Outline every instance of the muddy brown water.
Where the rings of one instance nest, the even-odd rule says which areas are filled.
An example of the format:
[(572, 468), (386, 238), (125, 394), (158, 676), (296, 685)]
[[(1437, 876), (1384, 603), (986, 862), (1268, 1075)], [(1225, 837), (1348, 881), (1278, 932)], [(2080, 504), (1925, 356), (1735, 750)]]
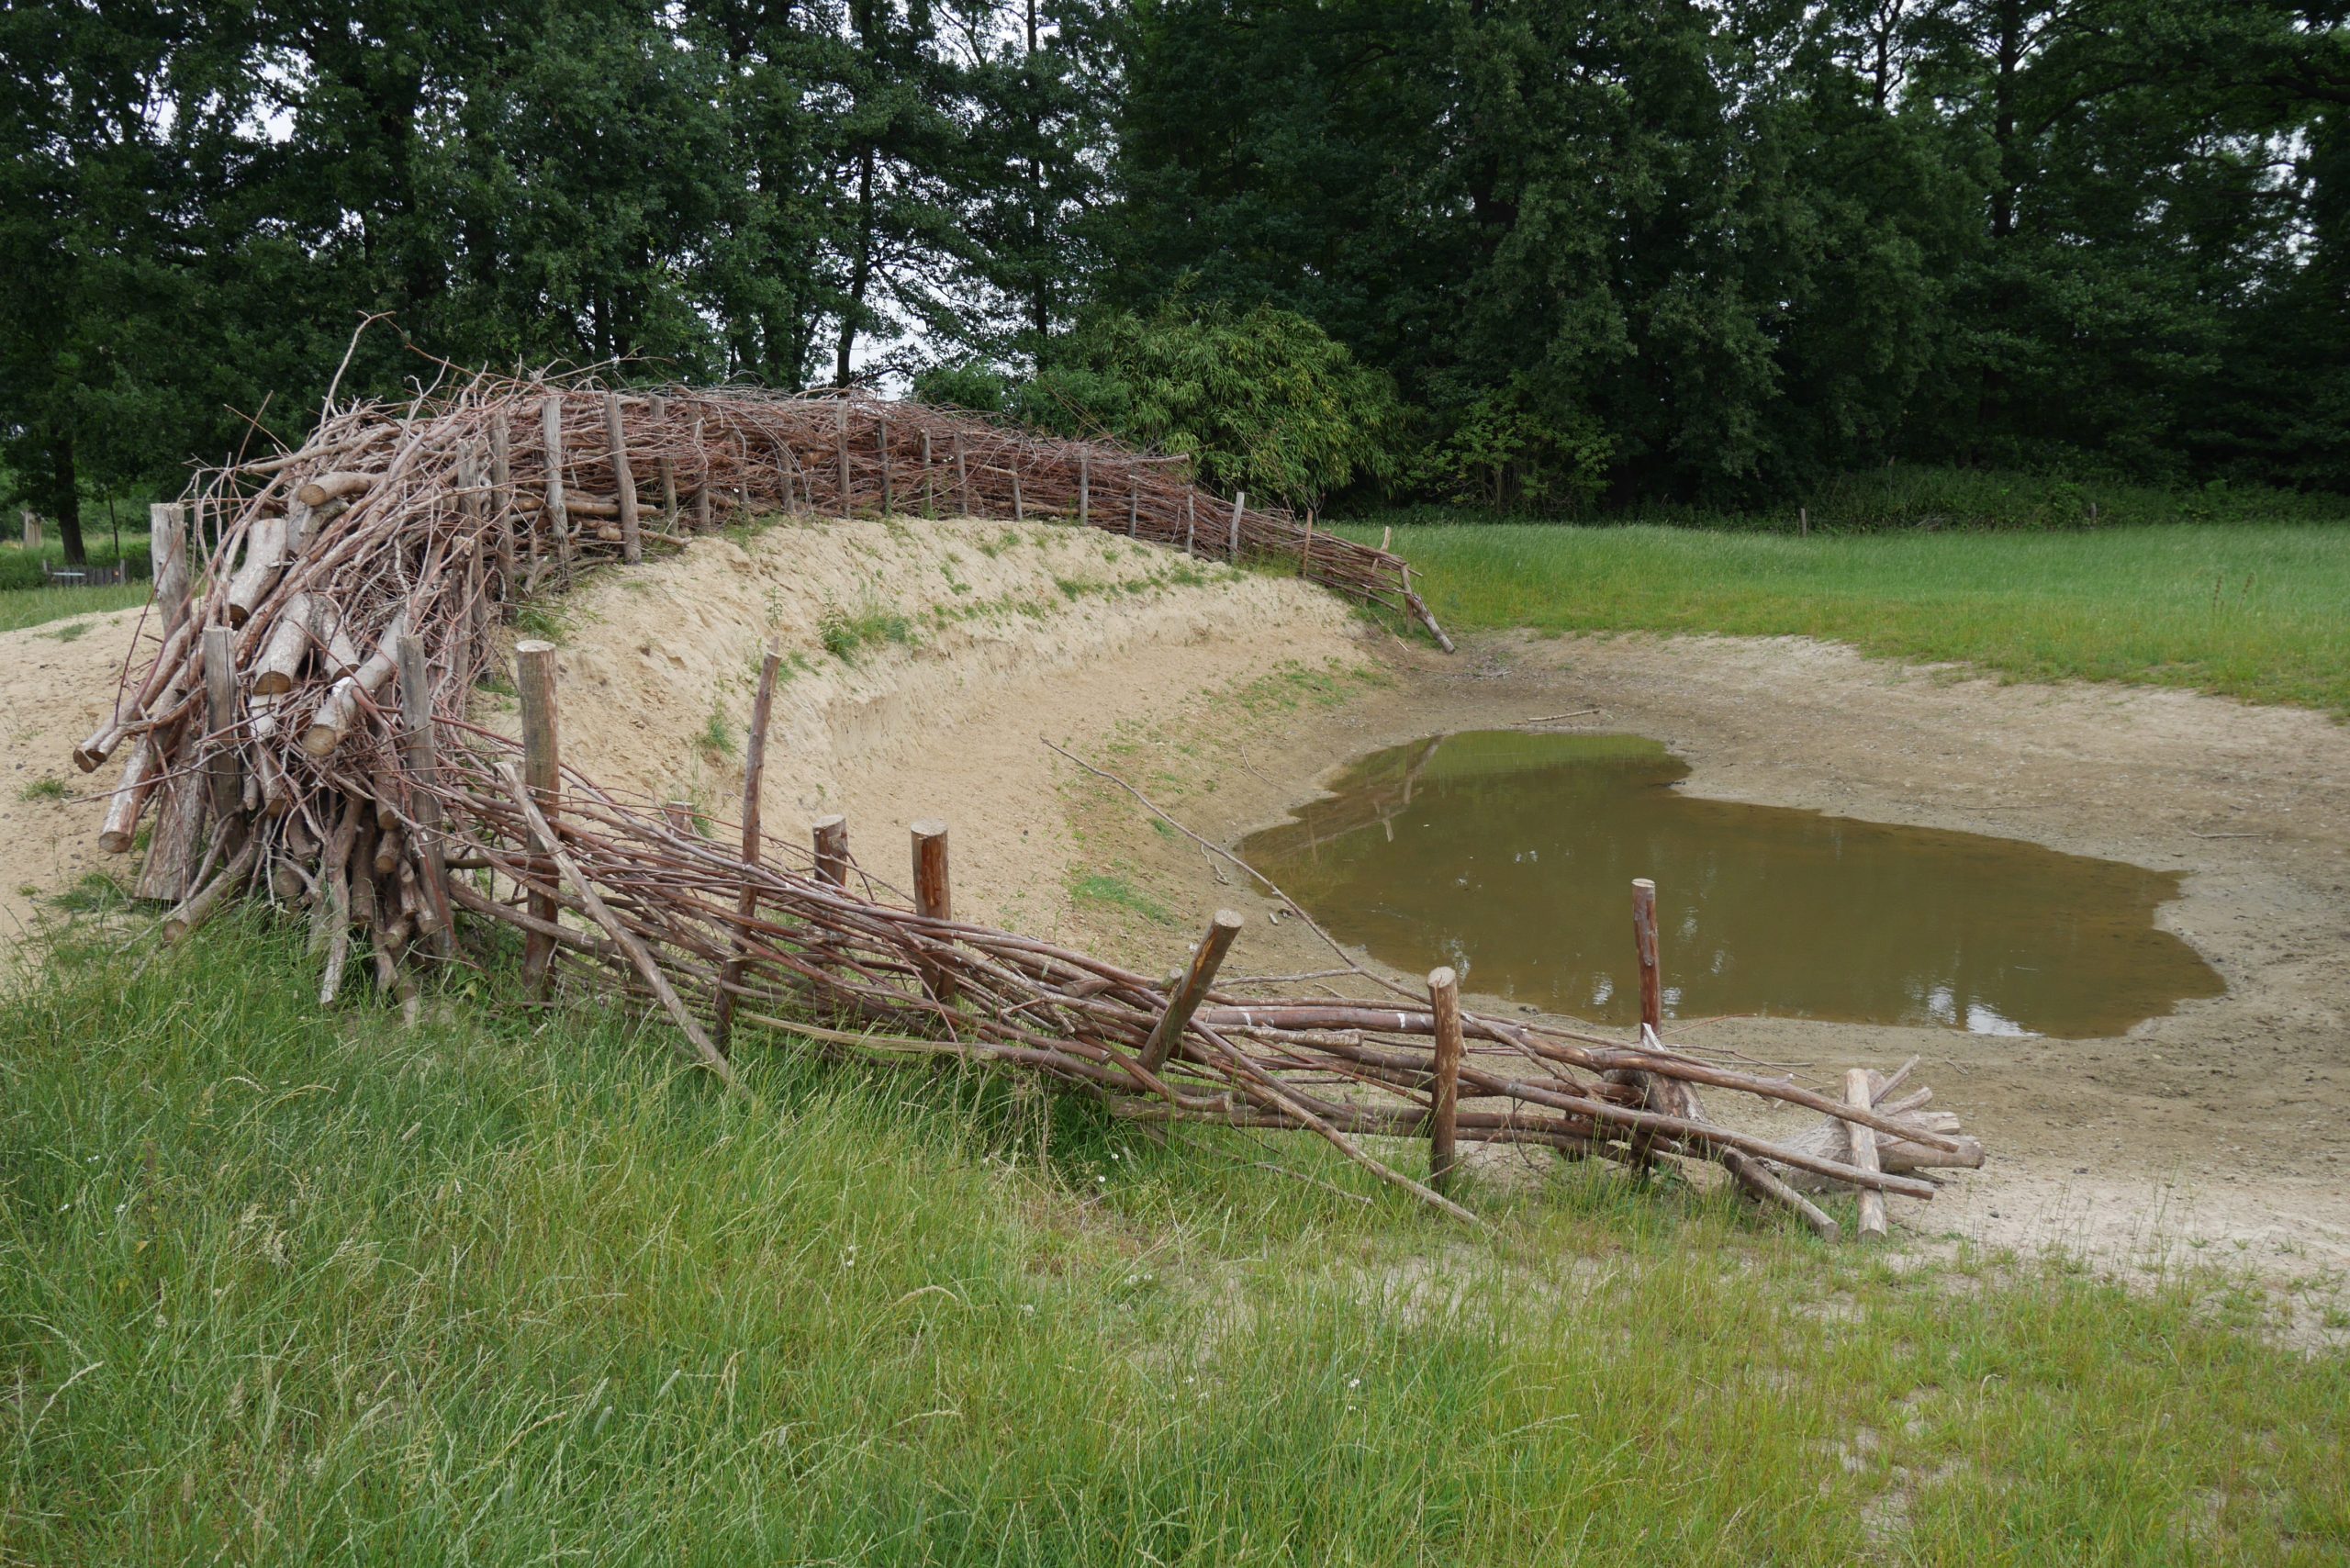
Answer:
[(1366, 755), (1289, 822), (1248, 836), (1240, 851), (1341, 939), (1407, 971), (1450, 963), (1472, 990), (1577, 1016), (1624, 1024), (1638, 1015), (1628, 884), (1639, 876), (1656, 881), (1667, 1016), (1774, 1014), (1874, 1024), (1936, 1024), (1976, 1033), (2100, 1037), (2225, 989), (2220, 976), (2181, 938), (2154, 924), (2157, 906), (2178, 895), (2178, 876), (2012, 840), (1689, 797), (1675, 788), (1690, 770), (1659, 743), (1640, 736), (1508, 732), (1449, 734)]

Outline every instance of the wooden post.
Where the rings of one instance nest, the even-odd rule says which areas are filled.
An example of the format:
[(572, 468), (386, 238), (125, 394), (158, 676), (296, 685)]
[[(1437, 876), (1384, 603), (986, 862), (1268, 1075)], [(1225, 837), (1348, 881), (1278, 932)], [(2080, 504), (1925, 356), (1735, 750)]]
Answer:
[(831, 814), (815, 819), (811, 825), (814, 850), (815, 874), (818, 879), (837, 888), (845, 888), (850, 861), (845, 815)]
[(400, 750), (403, 766), (409, 776), (410, 813), (416, 824), (413, 841), (424, 871), (424, 892), (433, 922), (429, 946), (444, 957), (453, 947), (452, 914), (446, 879), (445, 852), (441, 834), (441, 802), (434, 790), (437, 783), (437, 744), (432, 726), (431, 693), (422, 639), (412, 633), (402, 633), (396, 653), (402, 722)]
[(1230, 522), (1228, 559), (1236, 566), (1240, 558), (1241, 526), (1246, 502), (1246, 491), (1237, 493)]
[(1138, 537), (1139, 486), (1139, 469), (1130, 472), (1130, 482), (1128, 530), (1130, 538)]
[(1393, 536), (1393, 525), (1383, 526), (1380, 549), (1382, 554), (1390, 553), (1392, 549)]
[(1081, 447), (1079, 455), (1078, 498), (1078, 521), (1081, 526), (1090, 522), (1090, 454)]
[(569, 528), (564, 493), (560, 395), (551, 391), (543, 401), (542, 435), (545, 455), (546, 476), (542, 514), (544, 524), (552, 530), (559, 572), (565, 588), (570, 588), (572, 574)]
[(1142, 1050), (1140, 1063), (1146, 1071), (1158, 1073), (1175, 1050), (1191, 1018), (1210, 990), (1216, 972), (1237, 934), (1245, 926), (1245, 916), (1227, 909), (1216, 912), (1204, 936), (1192, 952), (1189, 966)]
[(237, 733), (238, 703), (232, 633), (226, 626), (207, 626), (201, 637), (207, 727), (212, 746), (207, 771), (215, 834), (219, 846), (215, 862), (225, 865), (242, 846), (247, 831), (243, 809), (243, 773)]
[(1799, 507), (1799, 537), (1807, 537), (1808, 530), (1807, 507)]
[(632, 566), (642, 561), (641, 532), (634, 479), (625, 443), (619, 394), (614, 391), (606, 391), (604, 402), (605, 421), (620, 513), (624, 562)]
[[(678, 512), (677, 492), (674, 460), (665, 451), (656, 459), (656, 476), (661, 497), (660, 514), (665, 532), (675, 532)], [(664, 440), (668, 414), (668, 400), (665, 395), (655, 394), (651, 398), (651, 417), (656, 428), (656, 441)]]
[(877, 447), (879, 464), (881, 512), (885, 517), (890, 514), (892, 508), (892, 486), (886, 417), (877, 419)]
[(177, 503), (157, 503), (151, 505), (151, 564), (156, 599), (162, 609), (166, 640), (186, 622), (191, 587), (185, 511)]
[(1195, 554), (1196, 522), (1196, 497), (1187, 492), (1185, 498), (1186, 508), (1186, 521), (1185, 549), (1187, 554)]
[(1429, 1123), (1431, 1186), (1441, 1194), (1449, 1192), (1457, 1161), (1455, 1144), (1458, 1109), (1459, 1077), (1465, 1048), (1456, 972), (1450, 967), (1439, 967), (1427, 976), (1434, 1025), (1433, 1086)]
[(967, 457), (964, 437), (959, 431), (954, 436), (953, 444), (958, 514), (965, 517), (971, 515)]
[(1649, 879), (1638, 879), (1632, 884), (1634, 931), (1639, 979), (1639, 1001), (1641, 1022), (1646, 1028), (1662, 1034), (1661, 970), (1655, 905), (1655, 883)]
[[(912, 823), (912, 872), (917, 914), (938, 920), (953, 919), (948, 859), (947, 824), (942, 820), (925, 819)], [(936, 1000), (944, 1005), (955, 1000), (952, 981), (944, 972), (926, 963), (923, 968), (923, 981)]]
[(1304, 578), (1309, 576), (1315, 521), (1313, 510), (1309, 509), (1301, 552), (1299, 576)]
[(1024, 508), (1019, 471), (1015, 465), (1011, 472), (1012, 495), (1015, 523), (1024, 522)]
[[(551, 828), (560, 806), (559, 744), (554, 644), (527, 638), (516, 644), (517, 685), (521, 705), (524, 756), (523, 781)], [(523, 969), (526, 983), (543, 998), (551, 987), (554, 938), (535, 930), (525, 934)], [(559, 905), (554, 891), (532, 890), (527, 912), (535, 920), (552, 924), (557, 920)], [(555, 879), (551, 859), (553, 844), (541, 844), (541, 854), (551, 857), (536, 868), (548, 882)]]
[(844, 396), (836, 400), (836, 452), (841, 515), (845, 520), (852, 517), (850, 461), (848, 439), (848, 401)]
[(28, 553), (38, 553), (43, 545), (43, 535), (41, 521), (38, 513), (30, 509), (25, 509), (21, 515), (24, 547)]
[[(1888, 1218), (1885, 1196), (1881, 1190), (1866, 1187), (1858, 1189), (1858, 1238), (1863, 1241), (1885, 1238), (1888, 1233)], [(1851, 1164), (1863, 1172), (1877, 1173), (1881, 1169), (1875, 1131), (1870, 1127), (1849, 1121), (1844, 1124)], [(1869, 1070), (1852, 1067), (1845, 1074), (1844, 1097), (1847, 1106), (1864, 1111), (1874, 1108), (1874, 1096)]]
[(934, 521), (937, 514), (936, 479), (933, 462), (932, 435), (926, 430), (922, 435), (922, 481), (924, 496), (924, 517)]
[[(771, 644), (767, 652), (755, 700), (745, 750), (745, 767), (742, 817), (742, 862), (755, 868), (762, 857), (761, 800), (766, 746), (777, 677), (782, 657), (779, 646)], [(732, 1021), (736, 1009), (736, 990), (744, 976), (748, 937), (739, 926), (734, 935), (734, 955), (721, 969), (711, 1036), (721, 1056), (730, 1052)], [(737, 921), (746, 924), (756, 913), (756, 884), (746, 875), (737, 895)]]

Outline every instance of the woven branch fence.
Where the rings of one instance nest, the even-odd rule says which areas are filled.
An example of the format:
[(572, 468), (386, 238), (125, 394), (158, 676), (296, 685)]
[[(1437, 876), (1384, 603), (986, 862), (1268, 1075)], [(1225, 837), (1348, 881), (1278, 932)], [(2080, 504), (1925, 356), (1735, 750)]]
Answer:
[[(468, 696), (500, 663), (497, 626), (532, 595), (563, 590), (596, 561), (633, 561), (737, 517), (777, 510), (1070, 520), (1223, 559), (1281, 561), (1341, 592), (1437, 628), (1398, 558), (1196, 489), (1181, 465), (1100, 444), (1054, 442), (925, 409), (866, 398), (678, 389), (646, 396), (562, 381), (481, 377), (436, 400), (331, 411), (300, 450), (204, 473), (181, 506), (158, 509), (156, 594), (124, 670), (114, 714), (73, 753), (85, 772), (121, 756), (101, 847), (127, 854), (150, 821), (134, 892), (169, 905), (161, 932), (175, 942), (236, 896), (306, 912), (330, 1001), (354, 961), (412, 1011), (420, 977), (487, 961), (495, 932), (520, 932), (525, 983), (543, 992), (567, 973), (663, 1011), (688, 1056), (738, 1091), (731, 1051), (746, 1037), (879, 1061), (957, 1057), (1033, 1074), (1141, 1122), (1198, 1121), (1308, 1131), (1425, 1202), (1468, 1218), (1447, 1195), (1459, 1141), (1543, 1145), (1572, 1158), (1707, 1161), (1827, 1235), (1839, 1227), (1804, 1192), (1840, 1187), (1860, 1194), (1862, 1231), (1882, 1230), (1884, 1195), (1930, 1196), (1932, 1168), (1980, 1164), (1980, 1147), (1891, 1078), (1854, 1070), (1840, 1097), (1665, 1046), (1652, 1005), (1638, 1042), (1462, 1013), (1449, 970), (1417, 993), (1347, 963), (1381, 998), (1230, 993), (1214, 983), (1240, 917), (1222, 913), (1180, 969), (1157, 979), (1057, 944), (953, 918), (944, 824), (915, 823), (908, 893), (860, 865), (834, 818), (804, 847), (760, 831), (758, 789), (777, 657), (770, 655), (754, 713), (742, 821), (711, 825), (608, 790), (563, 764), (551, 647), (519, 644), (520, 742), (473, 723)], [(1806, 1133), (1771, 1138), (1708, 1118), (1700, 1088), (1819, 1113)], [(1428, 1182), (1374, 1155), (1366, 1137), (1427, 1139)], [(1645, 979), (1656, 971), (1652, 908), (1641, 939)]]

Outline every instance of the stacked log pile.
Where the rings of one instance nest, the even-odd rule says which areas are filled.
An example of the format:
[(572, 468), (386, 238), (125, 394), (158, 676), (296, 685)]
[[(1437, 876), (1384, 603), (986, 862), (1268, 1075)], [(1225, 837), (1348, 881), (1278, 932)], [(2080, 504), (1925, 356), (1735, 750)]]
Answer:
[[(1158, 980), (1082, 952), (952, 916), (943, 824), (916, 824), (908, 895), (858, 864), (836, 819), (806, 848), (768, 839), (756, 823), (758, 770), (777, 659), (770, 658), (755, 716), (743, 822), (720, 827), (609, 792), (562, 763), (551, 648), (524, 641), (515, 660), (524, 737), (510, 742), (468, 721), (468, 693), (499, 668), (498, 624), (531, 596), (562, 590), (595, 561), (632, 561), (735, 517), (773, 510), (1068, 519), (1225, 559), (1292, 561), (1300, 574), (1437, 629), (1397, 558), (1194, 489), (1180, 465), (1102, 445), (1051, 442), (975, 420), (871, 399), (685, 390), (631, 395), (576, 383), (484, 378), (431, 404), (332, 410), (303, 448), (205, 474), (183, 507), (159, 509), (156, 597), (110, 719), (74, 751), (85, 771), (122, 758), (101, 834), (104, 848), (129, 853), (148, 822), (137, 891), (168, 905), (162, 930), (175, 940), (239, 895), (305, 913), (331, 1001), (357, 957), (384, 992), (413, 1010), (420, 979), (487, 961), (498, 930), (522, 934), (524, 981), (543, 995), (565, 980), (632, 994), (671, 1019), (687, 1055), (737, 1089), (731, 1051), (744, 1034), (845, 1056), (898, 1060), (957, 1057), (1031, 1073), (1141, 1122), (1201, 1121), (1308, 1131), (1427, 1202), (1465, 1215), (1455, 1202), (1371, 1153), (1365, 1137), (1427, 1137), (1447, 1178), (1458, 1142), (1528, 1144), (1646, 1168), (1674, 1159), (1718, 1164), (1749, 1191), (1835, 1230), (1800, 1187), (1930, 1196), (1919, 1164), (1978, 1164), (1974, 1141), (1875, 1091), (1830, 1096), (1665, 1046), (1651, 1017), (1638, 1042), (1463, 1014), (1445, 975), (1427, 993), (1363, 1001), (1218, 990), (1214, 977), (1239, 923), (1220, 915), (1181, 971)], [(1818, 1112), (1836, 1137), (1777, 1141), (1706, 1117), (1700, 1086)]]

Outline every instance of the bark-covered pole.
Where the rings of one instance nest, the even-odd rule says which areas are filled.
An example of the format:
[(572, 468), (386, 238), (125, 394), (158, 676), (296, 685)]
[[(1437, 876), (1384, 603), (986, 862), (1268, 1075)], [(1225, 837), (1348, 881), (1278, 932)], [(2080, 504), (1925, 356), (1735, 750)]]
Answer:
[[(560, 807), (559, 755), (554, 644), (527, 638), (516, 644), (517, 684), (521, 708), (524, 753), (523, 782), (552, 829)], [(523, 962), (524, 981), (542, 998), (550, 991), (554, 938), (538, 930), (526, 930)], [(553, 890), (532, 890), (527, 912), (533, 921), (552, 924), (557, 920), (560, 905)], [(542, 860), (535, 872), (545, 881), (554, 880), (550, 860)], [(552, 846), (542, 846), (541, 856), (546, 857)]]
[(1429, 1118), (1430, 1160), (1430, 1186), (1440, 1193), (1449, 1193), (1457, 1162), (1456, 1143), (1460, 1071), (1465, 1049), (1457, 975), (1450, 967), (1439, 967), (1427, 976), (1434, 1028), (1433, 1079)]
[(606, 431), (619, 509), (624, 562), (632, 566), (642, 561), (641, 529), (635, 484), (626, 445), (620, 398), (617, 391), (607, 391), (604, 398)]
[[(747, 736), (742, 819), (742, 862), (756, 866), (762, 857), (761, 801), (766, 748), (777, 678), (782, 657), (780, 648), (771, 645), (765, 656)], [(756, 912), (756, 895), (755, 880), (745, 876), (738, 894), (735, 955), (722, 969), (714, 1010), (713, 1041), (722, 1056), (731, 1049), (731, 1030), (740, 985), (744, 972), (744, 932)]]

